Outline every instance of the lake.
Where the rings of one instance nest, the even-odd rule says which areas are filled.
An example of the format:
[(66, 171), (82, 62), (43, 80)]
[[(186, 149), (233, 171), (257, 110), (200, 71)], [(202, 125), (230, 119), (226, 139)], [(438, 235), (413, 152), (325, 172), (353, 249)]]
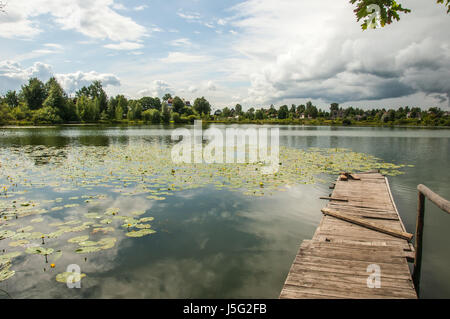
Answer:
[[(170, 137), (174, 126), (103, 127), (99, 126), (64, 126), (62, 127), (0, 128), (0, 211), (3, 215), (0, 225), (0, 252), (10, 263), (8, 278), (0, 282), (0, 298), (29, 298), (277, 298), (301, 241), (311, 238), (322, 216), (320, 209), (327, 204), (318, 197), (328, 195), (330, 182), (336, 179), (335, 171), (346, 161), (361, 168), (381, 162), (380, 167), (394, 169), (389, 181), (395, 201), (407, 230), (414, 233), (417, 210), (417, 184), (424, 184), (445, 198), (450, 199), (450, 129), (276, 126), (280, 131), (280, 144), (283, 150), (281, 175), (273, 179), (260, 177), (246, 166), (240, 168), (192, 166), (181, 168), (169, 162), (165, 148), (173, 144)], [(450, 216), (427, 202), (421, 287), (421, 298), (450, 298), (450, 238), (446, 235), (450, 225)], [(64, 282), (57, 282), (57, 275), (65, 273), (68, 265), (78, 265), (85, 277), (81, 279), (81, 289), (69, 289)], [(317, 163), (331, 166), (326, 173)], [(297, 174), (295, 164), (307, 168)], [(227, 125), (210, 125), (224, 130)], [(229, 125), (246, 128), (259, 126)]]

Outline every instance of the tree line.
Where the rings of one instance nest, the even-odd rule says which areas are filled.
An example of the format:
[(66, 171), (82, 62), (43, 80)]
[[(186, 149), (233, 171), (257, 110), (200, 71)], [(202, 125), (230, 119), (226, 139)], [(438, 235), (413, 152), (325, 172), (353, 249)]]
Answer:
[(317, 107), (310, 101), (304, 104), (283, 105), (277, 109), (273, 104), (268, 108), (255, 109), (253, 107), (244, 112), (241, 105), (237, 104), (234, 108), (226, 107), (220, 110), (215, 111), (214, 116), (214, 120), (218, 122), (247, 122), (268, 123), (291, 124), (332, 125), (405, 125), (438, 126), (450, 126), (450, 112), (441, 109), (436, 107), (431, 107), (427, 110), (423, 110), (418, 107), (401, 107), (397, 109), (385, 109), (387, 108), (366, 110), (359, 108), (350, 107), (344, 108), (340, 107), (338, 103), (331, 103), (329, 110), (324, 110)]
[(139, 99), (128, 99), (123, 95), (119, 95), (109, 98), (104, 90), (100, 81), (94, 81), (89, 86), (85, 86), (76, 92), (74, 97), (69, 97), (55, 78), (51, 77), (45, 84), (37, 78), (30, 78), (27, 84), (22, 85), (20, 92), (10, 90), (0, 98), (0, 124), (52, 124), (75, 123), (118, 123), (134, 121), (142, 121), (146, 123), (168, 123), (172, 121), (176, 123), (189, 123), (198, 118), (207, 117), (211, 111), (210, 103), (203, 97), (197, 98), (192, 106), (176, 95), (173, 99), (169, 93), (165, 95), (162, 100), (158, 97), (143, 97)]
[(278, 109), (273, 105), (267, 108), (250, 108), (245, 112), (239, 103), (233, 107), (226, 107), (211, 114), (211, 104), (203, 97), (195, 99), (193, 105), (178, 96), (173, 97), (169, 94), (165, 94), (162, 98), (145, 96), (139, 99), (128, 99), (123, 95), (108, 97), (100, 81), (93, 81), (89, 86), (85, 86), (78, 90), (73, 97), (68, 96), (56, 79), (52, 77), (45, 83), (36, 78), (30, 78), (27, 84), (23, 84), (19, 92), (11, 90), (4, 95), (0, 97), (0, 125), (9, 124), (52, 124), (75, 123), (150, 123), (154, 124), (165, 123), (192, 123), (196, 119), (213, 122), (271, 123), (290, 124), (335, 125), (411, 125), (434, 126), (450, 126), (450, 117), (448, 112), (436, 107), (432, 107), (426, 110), (416, 107), (402, 107), (398, 109), (375, 109), (367, 110), (352, 107), (342, 108), (336, 103), (332, 103), (327, 111), (316, 106), (310, 101), (304, 104), (281, 105)]

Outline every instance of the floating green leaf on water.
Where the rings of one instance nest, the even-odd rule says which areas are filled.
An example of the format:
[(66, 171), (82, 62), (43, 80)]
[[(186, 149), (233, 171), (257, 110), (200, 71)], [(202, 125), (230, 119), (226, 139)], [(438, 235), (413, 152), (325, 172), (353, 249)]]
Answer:
[(131, 237), (142, 237), (151, 234), (156, 233), (156, 231), (149, 229), (142, 229), (138, 231), (131, 231), (127, 233), (126, 232), (126, 236)]
[(16, 234), (14, 231), (7, 230), (4, 230), (0, 231), (0, 240), (12, 237), (13, 236)]
[(14, 276), (15, 272), (16, 271), (9, 270), (10, 266), (11, 266), (10, 263), (5, 263), (7, 264), (0, 264), (0, 282), (4, 281)]
[(48, 255), (52, 254), (54, 251), (55, 250), (51, 248), (35, 247), (28, 247), (25, 251), (26, 253), (31, 254)]
[(82, 278), (86, 277), (86, 274), (82, 273), (70, 272), (64, 272), (56, 275), (56, 280), (57, 282), (66, 283), (76, 283), (80, 281), (81, 281)]
[(38, 218), (32, 219), (31, 222), (34, 223), (39, 223), (45, 220), (43, 219), (45, 218), (40, 217)]
[(89, 239), (89, 236), (87, 235), (83, 236), (79, 236), (71, 238), (67, 241), (70, 243), (78, 243), (86, 241)]
[(84, 217), (92, 219), (98, 219), (103, 217), (97, 213), (86, 213), (85, 212)]
[(154, 220), (154, 217), (145, 217), (138, 220), (140, 221), (138, 222), (142, 223), (149, 222)]
[(101, 248), (97, 246), (87, 246), (85, 247), (81, 247), (75, 250), (76, 253), (81, 254), (86, 253), (90, 253), (97, 252), (101, 250)]
[(23, 253), (16, 251), (14, 252), (7, 253), (3, 254), (0, 254), (0, 264), (9, 262), (14, 258), (19, 256)]
[(11, 243), (10, 241), (9, 246), (14, 247), (23, 246), (30, 243), (28, 240), (20, 240), (12, 242)]
[(151, 225), (149, 224), (136, 224), (135, 227), (139, 229), (147, 229), (151, 228)]
[(131, 215), (135, 216), (139, 216), (145, 214), (145, 211), (133, 211), (135, 212), (131, 212)]

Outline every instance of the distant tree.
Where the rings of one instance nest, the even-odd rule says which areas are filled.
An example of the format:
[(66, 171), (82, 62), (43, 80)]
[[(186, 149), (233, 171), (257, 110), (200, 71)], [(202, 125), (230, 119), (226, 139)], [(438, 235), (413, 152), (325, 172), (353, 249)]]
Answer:
[(43, 103), (43, 107), (52, 108), (56, 114), (58, 114), (61, 119), (66, 120), (68, 119), (68, 115), (66, 109), (66, 102), (67, 96), (66, 94), (55, 78), (51, 78), (52, 81), (47, 82), (46, 87), (48, 91), (48, 96)]
[(300, 114), (304, 113), (306, 109), (305, 105), (302, 104), (297, 107), (297, 112)]
[(240, 104), (236, 104), (235, 109), (236, 115), (242, 115), (242, 106)]
[(156, 98), (150, 97), (144, 97), (140, 99), (140, 101), (144, 112), (145, 111), (149, 109), (154, 109), (161, 110), (161, 101), (157, 96)]
[(143, 113), (142, 105), (140, 101), (131, 101), (129, 104), (128, 110), (127, 117), (129, 120), (140, 120), (142, 117), (142, 111)]
[(296, 117), (295, 116), (297, 112), (297, 109), (295, 104), (292, 104), (290, 109), (289, 112), (292, 117)]
[(165, 103), (163, 103), (162, 106), (161, 118), (163, 123), (167, 123), (166, 124), (170, 122), (171, 115), (170, 112), (168, 105)]
[(19, 98), (16, 92), (17, 91), (13, 91), (9, 90), (6, 94), (4, 98), (4, 102), (11, 108), (16, 107), (19, 105)]
[(258, 120), (262, 120), (264, 119), (264, 115), (263, 111), (259, 109), (259, 111), (258, 109), (255, 113), (255, 118)]
[(203, 97), (201, 98), (197, 98), (194, 102), (193, 109), (199, 114), (205, 114), (209, 115), (211, 111), (211, 107), (209, 102)]
[(121, 95), (117, 95), (116, 97), (117, 103), (117, 107), (120, 107), (122, 110), (124, 115), (128, 113), (128, 100), (124, 97), (126, 96)]
[(255, 117), (255, 110), (252, 106), (246, 113), (246, 117), (251, 120), (253, 120)]
[(100, 113), (107, 110), (108, 104), (108, 100), (106, 92), (103, 90), (102, 83), (101, 81), (93, 81), (92, 84), (87, 87), (84, 87), (80, 89), (80, 90), (76, 92), (76, 97), (85, 96), (86, 96), (93, 100), (97, 98), (98, 102), (97, 102), (100, 109)]
[(232, 112), (231, 112), (230, 108), (226, 107), (222, 110), (222, 116), (226, 118), (230, 117), (232, 116)]
[(278, 112), (278, 119), (287, 119), (289, 114), (288, 106), (286, 105), (282, 105), (284, 106), (281, 106)]
[(142, 115), (145, 122), (155, 124), (159, 124), (161, 121), (161, 114), (159, 110), (154, 109), (151, 109), (144, 111)]
[(313, 118), (317, 118), (318, 114), (318, 112), (317, 107), (313, 105), (311, 101), (308, 101), (306, 105), (305, 115), (310, 116)]
[(123, 106), (118, 105), (115, 109), (115, 119), (117, 120), (121, 120), (123, 119), (124, 111), (122, 107)]
[(47, 96), (44, 84), (43, 82), (36, 78), (30, 78), (27, 85), (22, 86), (21, 94), (24, 100), (30, 109), (35, 110), (41, 108), (43, 103)]
[(172, 104), (172, 108), (174, 112), (179, 113), (179, 114), (182, 113), (184, 108), (185, 108), (185, 104), (181, 98), (177, 96), (174, 98), (173, 99)]
[(174, 112), (173, 114), (172, 112), (172, 119), (174, 122), (175, 123), (179, 123), (181, 122), (181, 118), (179, 113)]
[(172, 99), (172, 95), (170, 93), (166, 93), (163, 98), (163, 101), (167, 102), (169, 99)]

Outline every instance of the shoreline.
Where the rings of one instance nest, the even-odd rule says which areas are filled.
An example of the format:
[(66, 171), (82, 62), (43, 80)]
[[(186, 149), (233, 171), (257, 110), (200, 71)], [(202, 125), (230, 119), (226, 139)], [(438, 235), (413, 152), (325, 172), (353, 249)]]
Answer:
[[(421, 125), (395, 124), (362, 123), (358, 124), (354, 123), (345, 125), (340, 123), (322, 123), (314, 124), (306, 122), (302, 123), (296, 122), (263, 121), (231, 121), (203, 120), (203, 124), (241, 125), (269, 125), (292, 126), (317, 127), (328, 127), (351, 128), (367, 127), (368, 128), (380, 127), (387, 128), (405, 128), (428, 129), (450, 129), (450, 126)], [(131, 122), (125, 121), (123, 122), (109, 122), (87, 123), (73, 123), (51, 124), (16, 123), (10, 124), (0, 125), (0, 129), (29, 128), (42, 128), (75, 127), (109, 126), (114, 127), (153, 126), (161, 125), (164, 126), (178, 126), (191, 125), (194, 123), (175, 123), (172, 121), (169, 123), (147, 123), (143, 121)]]

